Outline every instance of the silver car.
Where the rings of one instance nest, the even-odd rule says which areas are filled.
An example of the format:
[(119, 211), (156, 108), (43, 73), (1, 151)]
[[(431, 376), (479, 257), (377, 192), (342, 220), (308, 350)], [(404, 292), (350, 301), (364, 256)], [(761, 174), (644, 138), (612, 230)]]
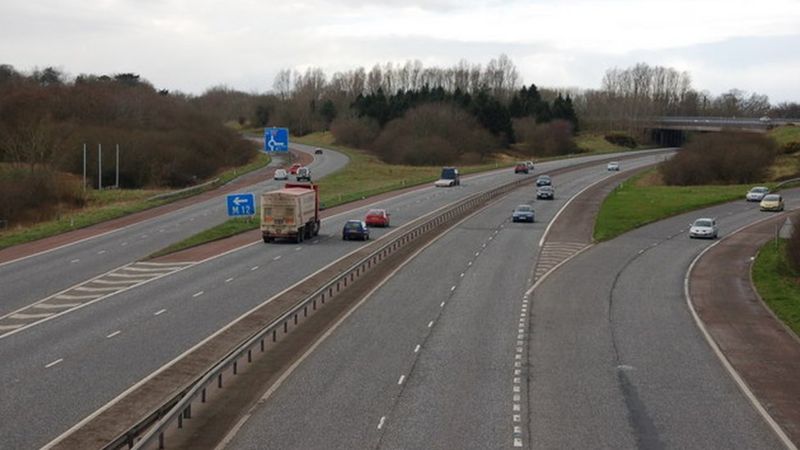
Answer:
[(760, 202), (763, 198), (766, 195), (770, 192), (769, 188), (762, 186), (758, 186), (752, 188), (746, 195), (746, 201), (755, 201)]
[(531, 222), (535, 221), (534, 209), (529, 205), (519, 205), (512, 211), (512, 222), (524, 221)]
[(690, 225), (689, 234), (689, 238), (701, 238), (716, 239), (718, 236), (718, 228), (715, 219), (711, 218), (698, 218)]

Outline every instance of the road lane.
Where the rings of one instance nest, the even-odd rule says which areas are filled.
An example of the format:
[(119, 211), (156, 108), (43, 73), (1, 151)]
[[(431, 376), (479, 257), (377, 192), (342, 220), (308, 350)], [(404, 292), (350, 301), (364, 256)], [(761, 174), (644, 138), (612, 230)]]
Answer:
[[(597, 245), (576, 257), (546, 279), (534, 292), (530, 340), (531, 388), (529, 424), (532, 440), (544, 448), (573, 448), (586, 446), (590, 441), (595, 448), (782, 448), (776, 438), (727, 374), (708, 346), (686, 307), (683, 288), (684, 275), (691, 261), (710, 241), (690, 240), (686, 234), (688, 223), (697, 217), (717, 217), (721, 235), (763, 217), (757, 206), (740, 201), (682, 215), (635, 230), (608, 242)], [(800, 192), (786, 192), (789, 205), (800, 200)]]
[[(0, 317), (19, 308), (113, 269), (145, 257), (156, 251), (227, 220), (224, 196), (218, 196), (211, 199), (187, 206), (172, 213), (168, 213), (88, 240), (14, 262), (0, 265), (0, 284), (4, 287), (0, 296)], [(320, 177), (339, 170), (346, 165), (348, 159), (345, 155), (330, 150), (318, 156), (311, 165), (315, 176)], [(280, 187), (283, 182), (269, 179), (258, 182), (241, 190), (257, 192)], [(292, 145), (298, 150), (313, 154), (313, 146)], [(271, 166), (283, 166), (282, 157), (276, 157)]]
[[(492, 448), (513, 446), (515, 438), (524, 438), (524, 433), (515, 434), (514, 416), (522, 416), (513, 405), (524, 406), (525, 386), (514, 379), (523, 377), (518, 343), (524, 293), (531, 280), (539, 240), (547, 224), (567, 198), (598, 178), (608, 176), (603, 166), (554, 177), (557, 195), (554, 201), (535, 201), (534, 188), (520, 189), (461, 224), (430, 246), (381, 287), (311, 354), (266, 402), (259, 406), (232, 441), (229, 448), (262, 448), (268, 442), (278, 448)], [(533, 224), (509, 223), (511, 210), (519, 203), (534, 203), (539, 221)]]

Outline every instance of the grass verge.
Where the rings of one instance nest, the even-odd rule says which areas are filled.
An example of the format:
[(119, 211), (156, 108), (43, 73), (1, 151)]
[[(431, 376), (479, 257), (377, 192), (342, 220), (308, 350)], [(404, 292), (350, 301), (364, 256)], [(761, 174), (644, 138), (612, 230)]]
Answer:
[(800, 276), (789, 264), (786, 258), (786, 240), (779, 240), (776, 247), (775, 241), (770, 241), (761, 248), (754, 263), (752, 271), (753, 282), (759, 294), (780, 320), (789, 326), (795, 333), (800, 335), (800, 281)]
[(800, 127), (794, 126), (783, 126), (774, 128), (768, 132), (768, 135), (774, 139), (779, 145), (782, 145), (789, 142), (800, 142)]
[(653, 169), (632, 178), (610, 193), (603, 203), (597, 217), (594, 230), (594, 240), (599, 241), (609, 240), (625, 232), (662, 219), (696, 209), (743, 198), (744, 195), (751, 186), (747, 185), (670, 186), (653, 185), (651, 181), (657, 169)]
[(203, 231), (182, 241), (178, 242), (158, 251), (149, 257), (153, 258), (173, 253), (181, 250), (221, 239), (255, 229), (259, 227), (259, 218), (260, 214), (256, 214), (253, 218), (237, 218), (231, 219), (215, 227)]
[(260, 151), (256, 158), (251, 162), (244, 166), (229, 169), (218, 175), (219, 181), (202, 189), (188, 191), (162, 198), (154, 199), (155, 195), (169, 193), (165, 190), (153, 190), (139, 189), (135, 190), (113, 189), (99, 191), (93, 190), (87, 191), (87, 206), (79, 210), (71, 210), (65, 211), (53, 220), (42, 222), (26, 227), (15, 227), (0, 232), (0, 249), (52, 236), (86, 227), (166, 204), (210, 190), (222, 185), (237, 177), (249, 172), (266, 166), (270, 161), (270, 157)]

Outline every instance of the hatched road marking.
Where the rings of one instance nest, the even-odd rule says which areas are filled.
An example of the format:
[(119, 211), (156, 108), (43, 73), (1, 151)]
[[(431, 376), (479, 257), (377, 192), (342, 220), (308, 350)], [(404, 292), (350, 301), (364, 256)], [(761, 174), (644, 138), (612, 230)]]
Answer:
[(195, 263), (168, 263), (136, 262), (131, 264), (123, 266), (45, 298), (35, 303), (11, 312), (0, 317), (0, 339), (46, 320), (56, 317), (96, 301), (192, 266)]

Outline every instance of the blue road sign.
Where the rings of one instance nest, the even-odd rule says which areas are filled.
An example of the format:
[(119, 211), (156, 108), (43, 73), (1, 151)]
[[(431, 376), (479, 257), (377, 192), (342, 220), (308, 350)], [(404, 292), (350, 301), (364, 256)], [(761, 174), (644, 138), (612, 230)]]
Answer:
[(236, 217), (237, 216), (250, 216), (255, 215), (256, 211), (255, 200), (255, 195), (252, 193), (240, 193), (238, 194), (231, 194), (227, 196), (227, 206), (228, 216)]
[(276, 128), (265, 128), (264, 141), (264, 152), (288, 152), (289, 148), (289, 133), (288, 128)]

